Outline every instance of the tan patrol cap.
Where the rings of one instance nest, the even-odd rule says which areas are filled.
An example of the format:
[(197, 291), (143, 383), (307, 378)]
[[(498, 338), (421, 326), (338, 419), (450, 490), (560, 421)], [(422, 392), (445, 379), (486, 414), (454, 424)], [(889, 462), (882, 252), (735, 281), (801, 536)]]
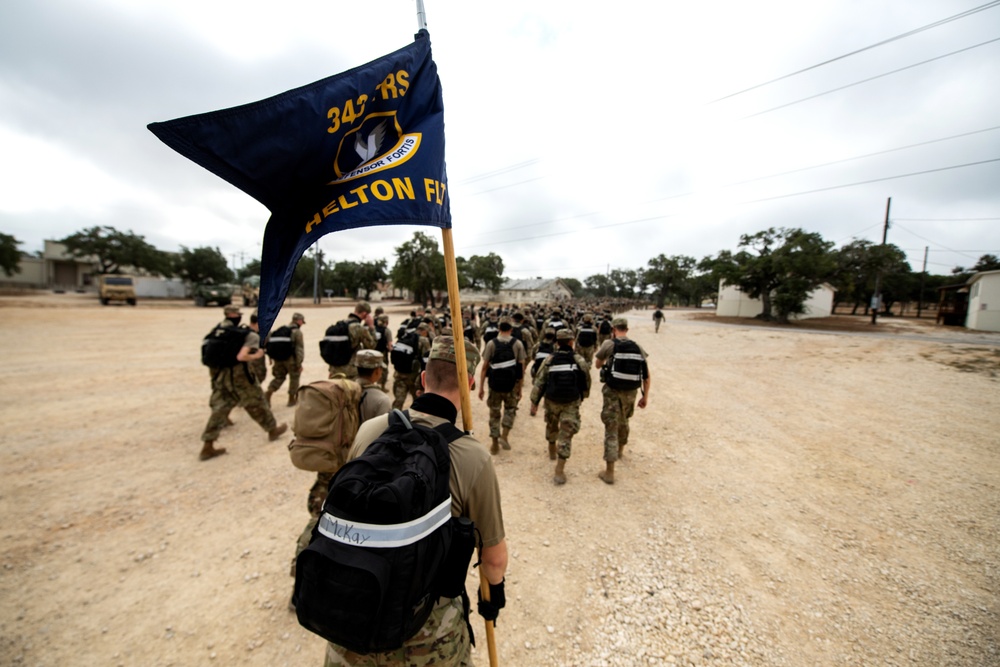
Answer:
[(241, 312), (239, 307), (235, 305), (228, 305), (224, 307), (224, 314), (228, 315), (229, 314), (240, 314)]
[(304, 324), (305, 323), (305, 319), (303, 314), (297, 312), (293, 314), (292, 319), (293, 321), (297, 320), (301, 320)]
[[(456, 363), (456, 358), (455, 341), (454, 337), (441, 335), (436, 337), (433, 342), (429, 356), (429, 361), (437, 359), (451, 363)], [(468, 374), (473, 374), (481, 358), (479, 351), (474, 346), (467, 341), (464, 347)]]
[(628, 329), (628, 324), (627, 319), (623, 317), (617, 317), (612, 320), (612, 326), (616, 328), (623, 328)]
[(566, 328), (560, 328), (556, 333), (556, 341), (574, 340), (574, 335), (570, 329)]
[(356, 357), (356, 366), (359, 368), (373, 369), (378, 368), (387, 368), (382, 353), (376, 350), (368, 349), (358, 350)]

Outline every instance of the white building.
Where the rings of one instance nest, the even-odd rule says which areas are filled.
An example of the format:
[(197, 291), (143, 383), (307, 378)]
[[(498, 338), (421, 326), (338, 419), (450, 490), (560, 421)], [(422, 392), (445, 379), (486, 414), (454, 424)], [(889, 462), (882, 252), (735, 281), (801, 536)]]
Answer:
[[(761, 300), (751, 298), (736, 286), (731, 286), (720, 280), (718, 302), (716, 312), (717, 316), (732, 317), (754, 318), (763, 312), (763, 306)], [(810, 293), (804, 305), (804, 313), (797, 315), (791, 315), (790, 320), (796, 320), (831, 316), (833, 307), (835, 290), (831, 285), (824, 283)]]
[(968, 280), (967, 284), (969, 291), (968, 305), (965, 326), (970, 329), (985, 331), (1000, 332), (1000, 270), (977, 272)]

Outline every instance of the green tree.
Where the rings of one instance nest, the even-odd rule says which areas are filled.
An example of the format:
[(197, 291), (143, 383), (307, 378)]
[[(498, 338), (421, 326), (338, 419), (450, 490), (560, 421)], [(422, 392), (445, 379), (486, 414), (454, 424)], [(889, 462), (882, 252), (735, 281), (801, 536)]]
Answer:
[(220, 284), (229, 283), (233, 280), (233, 273), (229, 268), (225, 257), (218, 248), (202, 247), (192, 249), (182, 246), (176, 261), (176, 268), (177, 274), (195, 284), (208, 283)]
[(396, 259), (391, 275), (394, 286), (410, 290), (415, 301), (427, 305), (435, 306), (434, 291), (446, 289), (446, 282), (443, 255), (438, 248), (438, 243), (424, 232), (414, 232), (414, 237), (395, 249)]
[(121, 232), (110, 226), (95, 226), (70, 235), (60, 241), (74, 257), (92, 259), (98, 264), (100, 273), (120, 273), (123, 267), (146, 270), (154, 274), (169, 276), (173, 274), (172, 263), (168, 255), (146, 242), (143, 236), (128, 232)]
[(893, 244), (879, 245), (865, 239), (854, 239), (834, 253), (835, 268), (830, 280), (836, 291), (836, 303), (852, 303), (852, 314), (856, 314), (859, 308), (863, 308), (866, 314), (875, 289), (876, 276), (881, 276), (881, 288), (884, 306), (887, 311), (896, 300), (907, 300), (919, 290), (919, 281), (915, 282), (903, 251)]
[(7, 276), (12, 276), (16, 273), (21, 273), (21, 268), (19, 264), (21, 255), (18, 246), (22, 243), (13, 236), (0, 232), (0, 267)]
[(610, 271), (609, 278), (614, 291), (613, 295), (617, 297), (626, 298), (633, 298), (638, 284), (638, 275), (637, 271), (630, 269), (615, 269)]
[(598, 297), (610, 296), (613, 295), (610, 278), (605, 274), (595, 274), (588, 277), (584, 280), (584, 285), (588, 293), (593, 296)]
[(770, 228), (755, 234), (741, 236), (739, 247), (752, 249), (733, 256), (734, 264), (719, 266), (727, 283), (736, 285), (751, 298), (760, 299), (762, 306), (761, 319), (787, 322), (790, 316), (804, 311), (804, 304), (810, 292), (830, 277), (835, 267), (834, 256), (829, 251), (833, 244), (823, 240), (819, 234), (806, 232), (800, 229)]
[(260, 276), (261, 270), (261, 263), (259, 259), (254, 259), (246, 264), (236, 272), (236, 281), (242, 283), (247, 278), (253, 276)]
[(585, 293), (583, 285), (578, 279), (572, 278), (560, 278), (566, 286), (570, 289), (573, 294), (573, 297), (578, 299), (583, 297)]
[(656, 304), (658, 308), (662, 308), (664, 304), (673, 301), (677, 303), (684, 284), (695, 267), (695, 261), (693, 257), (678, 255), (667, 257), (662, 253), (648, 261), (647, 268), (644, 273), (646, 283), (654, 288)]
[(504, 282), (504, 264), (502, 258), (492, 252), (485, 256), (473, 255), (465, 264), (465, 278), (467, 282), (466, 286), (472, 289), (484, 289), (494, 293), (498, 293)]

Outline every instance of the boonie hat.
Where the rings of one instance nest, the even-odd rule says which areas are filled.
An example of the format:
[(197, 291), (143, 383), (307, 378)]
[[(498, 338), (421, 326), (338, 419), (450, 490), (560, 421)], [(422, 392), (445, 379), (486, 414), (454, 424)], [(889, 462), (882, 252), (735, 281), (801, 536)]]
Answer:
[[(429, 356), (429, 361), (437, 359), (451, 363), (456, 364), (455, 337), (442, 335), (435, 338)], [(467, 340), (464, 347), (468, 374), (472, 374), (477, 366), (481, 358), (479, 351), (471, 344)]]
[(356, 362), (356, 366), (360, 368), (372, 369), (379, 368), (387, 368), (382, 353), (376, 350), (365, 349), (357, 351)]
[(626, 318), (622, 317), (617, 317), (612, 320), (612, 326), (616, 328), (628, 328), (628, 323)]
[(560, 328), (556, 333), (556, 341), (574, 340), (574, 336), (572, 332), (567, 328)]

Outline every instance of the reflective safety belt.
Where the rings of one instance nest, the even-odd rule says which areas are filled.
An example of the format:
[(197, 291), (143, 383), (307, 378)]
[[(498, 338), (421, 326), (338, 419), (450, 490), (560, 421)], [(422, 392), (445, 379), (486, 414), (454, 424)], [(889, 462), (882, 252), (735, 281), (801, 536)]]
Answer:
[(321, 515), (317, 530), (332, 540), (354, 546), (362, 546), (376, 548), (393, 548), (412, 544), (432, 533), (451, 518), (451, 496), (423, 516), (405, 523), (385, 525), (364, 523), (346, 520), (326, 512)]
[(286, 342), (291, 343), (292, 341), (291, 337), (269, 337), (267, 340), (268, 343), (284, 343)]
[(490, 366), (493, 369), (501, 369), (505, 368), (512, 367), (518, 362), (515, 358), (510, 360), (497, 363), (491, 363)]
[(397, 342), (392, 349), (402, 352), (406, 354), (410, 354), (414, 352), (414, 348), (411, 346), (401, 342)]
[(567, 364), (551, 365), (549, 368), (549, 373), (558, 372), (572, 372), (577, 371), (579, 367), (574, 363)]

